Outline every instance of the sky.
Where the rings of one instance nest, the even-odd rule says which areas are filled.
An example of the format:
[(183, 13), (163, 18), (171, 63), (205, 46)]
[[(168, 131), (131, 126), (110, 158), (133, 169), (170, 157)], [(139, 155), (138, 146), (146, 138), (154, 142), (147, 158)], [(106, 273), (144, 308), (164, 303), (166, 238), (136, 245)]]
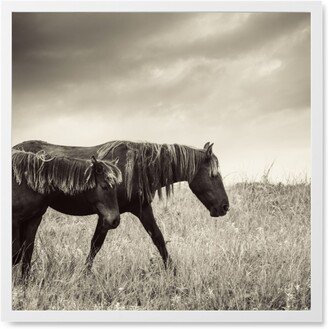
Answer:
[(227, 183), (247, 179), (261, 179), (264, 171), (274, 162), (270, 175), (274, 182), (311, 176), (310, 39), (310, 15), (305, 13), (14, 13), (12, 37), (12, 72), (13, 76), (12, 95), (12, 145), (25, 140), (37, 139), (57, 144), (90, 146), (113, 140), (126, 140), (184, 144), (200, 148), (208, 141), (215, 143), (213, 149), (219, 160), (222, 175)]

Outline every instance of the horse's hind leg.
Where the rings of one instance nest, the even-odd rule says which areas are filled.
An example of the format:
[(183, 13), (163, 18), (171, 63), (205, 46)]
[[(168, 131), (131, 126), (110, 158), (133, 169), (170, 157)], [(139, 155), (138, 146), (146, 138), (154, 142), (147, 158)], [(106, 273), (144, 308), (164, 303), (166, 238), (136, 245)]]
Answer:
[(13, 266), (17, 265), (20, 261), (22, 256), (23, 247), (20, 234), (20, 227), (18, 223), (17, 224), (13, 218), (12, 229), (12, 266)]
[(21, 226), (21, 230), (20, 231), (21, 237), (23, 240), (23, 245), (24, 251), (23, 249), (22, 264), (22, 277), (25, 278), (28, 276), (30, 268), (31, 259), (34, 247), (34, 244), (36, 233), (42, 218), (42, 214), (41, 216), (33, 218), (26, 223), (26, 227)]
[(95, 257), (101, 248), (107, 235), (108, 229), (104, 228), (102, 222), (99, 217), (98, 220), (96, 228), (93, 236), (91, 242), (90, 251), (88, 256), (86, 260), (86, 264), (87, 270), (91, 270), (93, 263)]

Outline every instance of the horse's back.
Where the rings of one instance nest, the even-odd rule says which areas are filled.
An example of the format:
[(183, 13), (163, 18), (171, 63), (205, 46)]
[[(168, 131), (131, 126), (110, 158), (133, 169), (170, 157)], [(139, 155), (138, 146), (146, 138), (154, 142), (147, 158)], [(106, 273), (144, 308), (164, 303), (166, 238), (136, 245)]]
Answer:
[(25, 141), (14, 146), (13, 149), (23, 150), (27, 152), (31, 152), (36, 153), (40, 151), (44, 151), (51, 156), (54, 155), (85, 159), (90, 159), (92, 156), (96, 156), (97, 150), (99, 146), (84, 147), (80, 146), (68, 146), (52, 144), (43, 141), (35, 140)]
[(49, 145), (49, 144), (43, 141), (37, 140), (31, 140), (29, 141), (25, 141), (14, 146), (13, 145), (13, 149), (22, 150), (29, 152), (37, 153), (39, 151), (43, 149), (44, 145)]
[[(12, 148), (19, 150), (36, 153), (40, 151), (44, 151), (51, 156), (63, 156), (84, 159), (89, 159), (93, 156), (105, 160), (110, 160), (119, 159), (117, 165), (122, 173), (123, 177), (125, 177), (127, 158), (127, 153), (128, 149), (125, 142), (114, 141), (90, 147), (57, 145), (38, 140), (29, 140), (16, 145)], [(132, 192), (130, 197), (128, 199), (125, 183), (119, 185), (117, 191), (117, 195), (119, 202), (120, 212), (123, 213), (135, 208), (135, 204), (138, 204), (139, 200), (139, 193), (138, 195), (139, 188), (136, 182), (132, 181)], [(105, 150), (105, 152), (101, 152), (101, 150)]]

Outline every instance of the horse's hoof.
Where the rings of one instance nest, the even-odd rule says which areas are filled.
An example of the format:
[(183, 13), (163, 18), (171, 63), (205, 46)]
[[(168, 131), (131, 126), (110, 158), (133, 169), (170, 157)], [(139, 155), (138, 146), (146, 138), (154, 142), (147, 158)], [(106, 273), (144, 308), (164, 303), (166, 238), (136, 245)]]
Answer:
[(20, 279), (20, 284), (25, 287), (27, 287), (29, 283), (29, 275), (22, 275)]
[(166, 265), (165, 267), (167, 271), (172, 273), (174, 277), (177, 276), (177, 269), (175, 265), (174, 265), (172, 261), (169, 261)]
[(83, 273), (85, 276), (89, 276), (93, 274), (91, 266), (87, 266), (83, 269)]
[(169, 269), (169, 270), (173, 275), (175, 278), (177, 275), (177, 270), (176, 266), (174, 266), (172, 265)]

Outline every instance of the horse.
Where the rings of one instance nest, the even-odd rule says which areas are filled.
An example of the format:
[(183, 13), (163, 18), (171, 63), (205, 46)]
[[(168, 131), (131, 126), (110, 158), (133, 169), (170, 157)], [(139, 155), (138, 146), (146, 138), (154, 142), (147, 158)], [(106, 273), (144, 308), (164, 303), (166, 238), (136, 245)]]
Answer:
[(51, 156), (44, 151), (35, 152), (21, 151), (14, 149), (12, 155), (12, 260), (13, 266), (18, 264), (22, 259), (22, 277), (26, 278), (29, 272), (35, 237), (37, 230), (42, 218), (48, 207), (52, 208), (66, 214), (79, 216), (93, 214), (98, 214), (102, 227), (109, 229), (117, 227), (120, 221), (120, 216), (117, 198), (117, 185), (122, 182), (121, 172), (113, 161), (98, 160), (93, 156), (88, 160), (62, 156)]
[[(117, 194), (120, 213), (130, 212), (138, 218), (161, 255), (165, 268), (172, 264), (172, 260), (168, 253), (164, 239), (155, 219), (151, 204), (156, 192), (162, 199), (162, 187), (165, 187), (167, 198), (173, 193), (173, 183), (183, 181), (187, 181), (191, 190), (205, 207), (209, 210), (211, 217), (225, 216), (229, 209), (229, 202), (220, 173), (218, 160), (212, 151), (213, 143), (206, 143), (202, 149), (198, 149), (180, 144), (159, 144), (146, 142), (112, 141), (99, 145), (88, 147), (54, 145), (46, 142), (34, 140), (22, 142), (13, 148), (34, 152), (43, 151), (53, 155), (72, 156), (80, 158), (87, 158), (96, 153), (98, 158), (104, 160), (118, 159), (117, 165), (122, 172), (123, 183), (118, 186)], [(102, 222), (99, 218), (91, 242), (90, 250), (86, 262), (87, 268), (91, 269), (95, 257), (102, 246), (108, 232), (108, 227), (102, 226)]]

